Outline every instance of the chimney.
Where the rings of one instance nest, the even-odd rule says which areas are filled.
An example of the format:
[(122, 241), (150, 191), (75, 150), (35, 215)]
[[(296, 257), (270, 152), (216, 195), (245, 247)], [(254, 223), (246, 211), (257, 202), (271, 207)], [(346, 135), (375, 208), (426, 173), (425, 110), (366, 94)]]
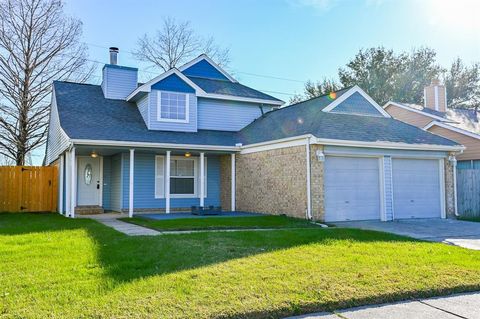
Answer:
[(111, 47), (109, 48), (110, 56), (110, 64), (113, 65), (117, 65), (117, 58), (119, 50), (117, 47)]
[(446, 98), (446, 87), (442, 84), (441, 84), (439, 79), (433, 79), (430, 84), (424, 88), (424, 107), (437, 111), (442, 112), (446, 112), (447, 105)]
[(117, 65), (118, 59), (117, 61), (119, 49), (116, 47), (109, 47), (110, 60), (110, 64), (105, 64), (102, 70), (102, 81), (101, 85), (105, 98), (114, 99), (125, 100), (127, 96), (137, 88), (138, 76), (138, 69), (130, 67)]

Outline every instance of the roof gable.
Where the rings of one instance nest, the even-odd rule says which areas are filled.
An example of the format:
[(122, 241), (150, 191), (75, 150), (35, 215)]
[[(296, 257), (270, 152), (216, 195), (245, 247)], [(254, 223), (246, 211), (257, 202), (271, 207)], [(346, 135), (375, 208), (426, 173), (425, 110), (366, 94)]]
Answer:
[(195, 89), (190, 85), (187, 83), (176, 74), (171, 74), (171, 75), (155, 83), (151, 86), (151, 89), (167, 91), (181, 92), (188, 93), (195, 93)]
[(366, 93), (358, 86), (355, 86), (351, 88), (340, 97), (338, 98), (323, 109), (323, 112), (343, 113), (355, 115), (374, 116), (386, 117), (390, 118), (391, 116), (379, 105)]
[(373, 116), (383, 116), (371, 103), (358, 92), (355, 92), (345, 100), (336, 106), (331, 112), (351, 114)]
[(187, 76), (213, 79), (229, 81), (229, 79), (219, 71), (212, 65), (204, 59), (195, 64), (181, 72)]
[(180, 71), (187, 76), (205, 78), (219, 80), (229, 81), (233, 82), (237, 82), (235, 79), (218, 65), (206, 55), (203, 54), (191, 61), (180, 67), (179, 70)]

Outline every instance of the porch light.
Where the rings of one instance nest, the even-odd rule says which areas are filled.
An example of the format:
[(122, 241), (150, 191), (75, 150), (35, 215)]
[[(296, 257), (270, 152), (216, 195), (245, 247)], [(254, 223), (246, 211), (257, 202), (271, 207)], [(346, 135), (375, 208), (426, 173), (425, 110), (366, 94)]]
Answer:
[(191, 157), (191, 153), (190, 152), (186, 152), (184, 156), (188, 158), (189, 157)]
[(320, 150), (317, 150), (315, 156), (316, 154), (317, 159), (319, 162), (323, 162), (325, 161), (325, 157), (324, 153)]
[(98, 154), (94, 151), (93, 150), (90, 156), (93, 158), (97, 158), (98, 156)]

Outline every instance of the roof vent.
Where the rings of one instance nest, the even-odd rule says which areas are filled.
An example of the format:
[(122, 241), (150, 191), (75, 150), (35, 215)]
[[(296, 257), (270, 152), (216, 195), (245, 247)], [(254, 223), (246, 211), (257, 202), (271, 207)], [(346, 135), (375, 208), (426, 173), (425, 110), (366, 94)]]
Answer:
[(117, 58), (119, 50), (117, 47), (111, 47), (109, 48), (110, 56), (110, 64), (115, 65), (117, 65)]

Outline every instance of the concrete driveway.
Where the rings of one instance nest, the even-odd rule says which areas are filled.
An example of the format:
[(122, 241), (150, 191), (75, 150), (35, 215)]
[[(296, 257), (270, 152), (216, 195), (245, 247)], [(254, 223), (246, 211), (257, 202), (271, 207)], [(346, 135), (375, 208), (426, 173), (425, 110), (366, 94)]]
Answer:
[(480, 250), (480, 223), (456, 220), (452, 219), (410, 219), (408, 220), (400, 220), (387, 222), (375, 221), (360, 221), (338, 222), (334, 224), (338, 227), (357, 228), (362, 229), (379, 231), (402, 235), (429, 241), (442, 242), (453, 245), (459, 246), (470, 249)]

